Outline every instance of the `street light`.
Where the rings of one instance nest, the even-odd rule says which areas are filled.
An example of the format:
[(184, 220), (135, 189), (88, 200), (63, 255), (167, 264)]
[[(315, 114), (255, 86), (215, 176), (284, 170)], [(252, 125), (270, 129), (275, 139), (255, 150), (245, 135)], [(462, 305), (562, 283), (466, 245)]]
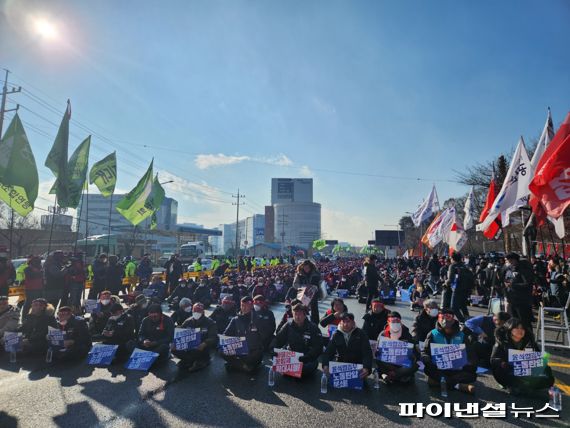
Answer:
[(173, 181), (175, 180), (170, 180), (168, 181), (158, 183), (162, 185), (164, 184), (167, 184), (175, 182)]

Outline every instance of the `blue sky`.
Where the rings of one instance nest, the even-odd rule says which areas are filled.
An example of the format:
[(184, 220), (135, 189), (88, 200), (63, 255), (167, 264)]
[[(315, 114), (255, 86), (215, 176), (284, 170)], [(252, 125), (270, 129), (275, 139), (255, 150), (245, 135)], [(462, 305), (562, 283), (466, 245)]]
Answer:
[[(372, 230), (395, 224), (405, 211), (412, 211), (435, 183), (441, 200), (467, 193), (468, 188), (452, 182), (456, 171), (515, 147), (520, 134), (528, 141), (540, 134), (549, 105), (558, 124), (570, 107), (570, 58), (568, 54), (570, 3), (563, 1), (309, 1), (120, 1), (0, 1), (0, 65), (13, 71), (12, 79), (30, 92), (9, 97), (22, 105), (21, 118), (36, 129), (27, 130), (38, 164), (43, 189), (48, 189), (52, 174), (42, 165), (50, 146), (61, 116), (28, 96), (33, 94), (63, 112), (67, 97), (72, 100), (73, 116), (71, 150), (88, 134), (80, 125), (94, 129), (92, 162), (117, 149), (120, 189), (130, 190), (153, 157), (161, 178), (176, 180), (165, 187), (168, 195), (178, 199), (181, 219), (212, 226), (235, 219), (230, 194), (238, 189), (246, 196), (245, 215), (260, 211), (269, 201), (271, 177), (314, 177), (314, 199), (323, 205), (323, 230), (327, 237), (360, 244), (372, 237)], [(55, 40), (38, 35), (32, 20), (45, 19), (58, 29)], [(418, 181), (339, 173), (343, 172), (427, 179)]]

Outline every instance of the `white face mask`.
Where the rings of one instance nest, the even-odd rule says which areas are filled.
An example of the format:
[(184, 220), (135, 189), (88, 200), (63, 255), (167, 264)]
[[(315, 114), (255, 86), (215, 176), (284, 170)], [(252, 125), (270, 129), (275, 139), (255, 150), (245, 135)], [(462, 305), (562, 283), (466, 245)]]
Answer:
[(393, 322), (394, 323), (390, 323), (390, 331), (393, 332), (397, 333), (398, 332), (401, 330), (401, 323)]
[(188, 313), (192, 312), (192, 308), (193, 307), (189, 306), (185, 308), (184, 307), (184, 311), (187, 313)]
[(110, 303), (110, 299), (103, 299), (105, 300), (101, 300), (101, 304), (104, 305), (108, 305)]
[(192, 315), (192, 317), (196, 320), (200, 319), (202, 317), (203, 313), (201, 312), (194, 312)]
[(121, 315), (117, 315), (116, 316), (112, 316), (108, 319), (112, 320), (116, 320), (119, 319)]
[(61, 320), (59, 321), (60, 325), (65, 326), (67, 324), (68, 320)]
[(437, 317), (437, 316), (439, 312), (439, 310), (437, 309), (430, 309), (429, 312), (429, 316), (432, 317)]
[(257, 305), (254, 305), (254, 310), (256, 311), (260, 311), (262, 309), (261, 306)]

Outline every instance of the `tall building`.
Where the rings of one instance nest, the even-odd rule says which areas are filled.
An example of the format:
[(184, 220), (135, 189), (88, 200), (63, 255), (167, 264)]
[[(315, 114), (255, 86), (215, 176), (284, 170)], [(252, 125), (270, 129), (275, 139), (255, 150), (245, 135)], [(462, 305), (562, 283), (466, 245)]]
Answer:
[[(273, 221), (273, 232), (274, 242), (281, 243), (286, 247), (291, 245), (309, 248), (313, 241), (321, 237), (321, 205), (313, 201), (313, 180), (304, 178), (273, 178), (271, 196), (272, 207)], [(266, 231), (266, 236), (272, 234)]]
[[(112, 206), (110, 206), (110, 198), (106, 198), (99, 194), (91, 194), (84, 196), (81, 200), (78, 209), (81, 231), (85, 232), (85, 222), (88, 218), (88, 235), (99, 235), (108, 233), (109, 219), (109, 214), (111, 219), (111, 233), (116, 234), (132, 231), (133, 227), (131, 223), (122, 216), (116, 209), (116, 204), (126, 195), (113, 195)], [(166, 197), (157, 213), (157, 229), (169, 231), (176, 229), (177, 219), (178, 202), (174, 199)], [(150, 228), (150, 217), (139, 224), (138, 228), (143, 230)]]
[[(254, 215), (240, 220), (239, 223), (238, 238), (240, 250), (246, 250), (255, 245), (265, 241), (265, 216), (261, 214), (254, 214)], [(230, 224), (222, 225), (223, 245), (223, 252), (226, 253), (230, 250), (235, 252), (236, 232), (236, 222)]]

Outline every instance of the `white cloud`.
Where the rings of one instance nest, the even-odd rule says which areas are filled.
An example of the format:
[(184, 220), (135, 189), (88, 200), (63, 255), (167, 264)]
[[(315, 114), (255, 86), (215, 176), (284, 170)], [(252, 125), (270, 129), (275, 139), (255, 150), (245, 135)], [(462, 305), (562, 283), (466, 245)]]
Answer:
[(197, 168), (204, 170), (213, 167), (218, 167), (241, 163), (247, 161), (279, 166), (293, 166), (293, 161), (284, 154), (279, 154), (274, 156), (264, 157), (226, 155), (222, 153), (216, 154), (200, 154), (196, 156), (195, 161)]
[(171, 183), (165, 184), (164, 187), (167, 194), (171, 193), (175, 193), (181, 196), (183, 200), (190, 201), (194, 203), (216, 204), (220, 204), (222, 200), (228, 198), (218, 189), (209, 185), (204, 181), (198, 182), (192, 182), (174, 174), (164, 170), (159, 170), (158, 174), (161, 181), (174, 181)]
[(366, 244), (368, 239), (372, 239), (372, 233), (374, 229), (371, 225), (365, 218), (340, 211), (322, 208), (321, 214), (322, 218), (322, 232), (326, 234), (327, 239), (336, 239), (349, 242), (354, 245), (360, 246)]
[(299, 175), (302, 177), (310, 178), (315, 176), (314, 172), (306, 165), (303, 165), (299, 170)]

